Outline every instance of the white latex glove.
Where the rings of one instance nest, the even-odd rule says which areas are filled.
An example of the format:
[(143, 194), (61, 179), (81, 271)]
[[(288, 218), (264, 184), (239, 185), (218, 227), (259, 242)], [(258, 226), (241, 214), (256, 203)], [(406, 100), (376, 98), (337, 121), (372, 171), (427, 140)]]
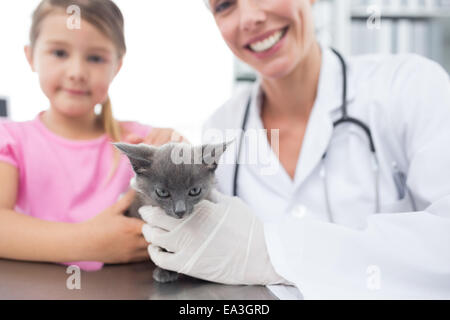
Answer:
[(149, 206), (140, 208), (139, 212), (148, 225), (144, 225), (143, 230), (144, 236), (150, 244), (148, 248), (151, 258), (156, 265), (164, 269), (188, 275), (197, 278), (220, 283), (229, 284), (261, 285), (278, 284), (290, 284), (276, 273), (270, 261), (265, 242), (263, 225), (247, 206), (239, 198), (226, 196), (214, 191), (215, 203), (205, 200), (197, 204), (193, 213), (188, 217), (181, 219), (176, 219), (169, 216), (160, 208)]

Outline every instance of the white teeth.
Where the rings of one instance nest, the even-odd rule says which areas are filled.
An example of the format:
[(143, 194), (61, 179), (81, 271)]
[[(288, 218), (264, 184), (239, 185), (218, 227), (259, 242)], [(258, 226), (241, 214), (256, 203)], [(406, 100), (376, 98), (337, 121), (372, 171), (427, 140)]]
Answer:
[(261, 41), (257, 42), (254, 43), (249, 46), (253, 51), (258, 52), (262, 52), (267, 50), (271, 48), (279, 42), (283, 35), (283, 31), (278, 31), (271, 36)]

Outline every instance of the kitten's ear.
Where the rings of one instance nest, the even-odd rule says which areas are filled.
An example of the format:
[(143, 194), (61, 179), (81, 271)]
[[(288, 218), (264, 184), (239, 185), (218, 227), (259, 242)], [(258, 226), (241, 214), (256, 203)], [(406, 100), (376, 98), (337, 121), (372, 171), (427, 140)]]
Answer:
[(231, 140), (233, 141), (213, 145), (211, 144), (206, 144), (202, 146), (202, 148), (203, 162), (209, 170), (214, 172), (217, 169), (219, 160), (228, 147), (228, 146), (234, 142), (234, 140)]
[(128, 157), (132, 166), (134, 171), (138, 174), (144, 173), (148, 170), (152, 163), (153, 157), (156, 150), (157, 149), (153, 147), (145, 144), (136, 145), (124, 143), (114, 143), (112, 144)]

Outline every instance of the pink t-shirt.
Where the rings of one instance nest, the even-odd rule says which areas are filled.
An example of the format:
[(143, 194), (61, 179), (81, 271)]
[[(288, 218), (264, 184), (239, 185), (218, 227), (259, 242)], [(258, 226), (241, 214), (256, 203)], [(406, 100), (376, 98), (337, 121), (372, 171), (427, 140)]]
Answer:
[[(40, 120), (41, 113), (33, 121), (21, 122), (0, 121), (0, 161), (16, 166), (19, 170), (19, 190), (15, 210), (24, 214), (45, 220), (72, 223), (85, 221), (95, 216), (116, 202), (121, 194), (128, 190), (130, 181), (134, 174), (127, 158), (121, 154), (120, 161), (113, 177), (106, 181), (113, 165), (113, 147), (110, 140), (106, 134), (93, 140), (81, 141), (68, 140), (51, 132)], [(135, 122), (121, 122), (121, 126), (128, 132), (145, 138), (152, 128)], [(101, 269), (103, 265), (101, 262), (67, 262), (63, 264), (77, 265), (82, 269), (91, 271)]]

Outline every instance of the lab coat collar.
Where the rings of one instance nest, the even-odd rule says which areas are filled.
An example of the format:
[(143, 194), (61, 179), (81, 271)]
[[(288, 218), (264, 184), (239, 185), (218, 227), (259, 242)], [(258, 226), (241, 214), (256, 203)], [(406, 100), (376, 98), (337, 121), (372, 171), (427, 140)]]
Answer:
[[(303, 142), (301, 153), (297, 165), (296, 173), (294, 183), (299, 187), (308, 177), (317, 168), (329, 146), (333, 135), (333, 122), (341, 117), (343, 81), (343, 71), (341, 63), (336, 54), (329, 48), (320, 44), (322, 52), (322, 64), (319, 79), (319, 85), (316, 100), (308, 123)], [(347, 67), (347, 95), (346, 99), (348, 106), (355, 98), (356, 93), (355, 84), (352, 75), (352, 71), (351, 66), (347, 59), (343, 57)]]
[[(342, 67), (339, 59), (331, 49), (323, 44), (319, 43), (322, 53), (322, 60), (317, 95), (310, 117), (305, 134), (299, 159), (298, 160), (294, 181), (292, 181), (283, 168), (283, 177), (284, 190), (291, 190), (293, 193), (295, 188), (301, 185), (319, 163), (329, 144), (333, 133), (333, 121), (340, 116), (340, 109), (342, 105), (342, 92), (343, 88)], [(252, 99), (249, 120), (247, 128), (262, 128), (263, 126), (260, 115), (263, 93), (260, 78), (251, 91)], [(354, 100), (356, 91), (352, 76), (352, 69), (344, 56), (347, 66), (347, 102), (348, 104)], [(267, 142), (266, 148), (271, 148)], [(275, 153), (271, 156), (275, 157)]]

